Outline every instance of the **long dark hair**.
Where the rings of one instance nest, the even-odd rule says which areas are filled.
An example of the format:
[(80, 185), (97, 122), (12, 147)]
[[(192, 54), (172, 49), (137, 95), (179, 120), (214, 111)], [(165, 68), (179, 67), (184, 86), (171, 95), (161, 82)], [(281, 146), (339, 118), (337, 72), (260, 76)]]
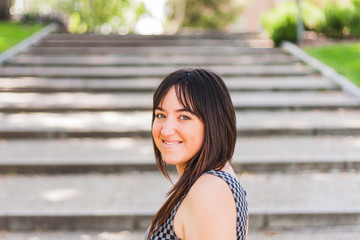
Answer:
[[(153, 108), (152, 123), (154, 122), (155, 116), (155, 110), (159, 105), (171, 87), (175, 87), (176, 94), (179, 101), (184, 108), (198, 117), (204, 125), (205, 132), (203, 145), (199, 151), (188, 162), (181, 177), (168, 193), (168, 199), (155, 215), (151, 224), (148, 237), (162, 225), (169, 216), (171, 212), (180, 199), (187, 193), (198, 178), (205, 172), (212, 170), (218, 170), (224, 167), (227, 162), (230, 162), (234, 152), (237, 132), (235, 111), (228, 91), (224, 82), (218, 75), (211, 71), (203, 69), (191, 69), (181, 69), (167, 75), (156, 90), (153, 97)], [(153, 138), (154, 152), (158, 169), (170, 180), (167, 168), (167, 164), (162, 160), (160, 151), (156, 146)]]

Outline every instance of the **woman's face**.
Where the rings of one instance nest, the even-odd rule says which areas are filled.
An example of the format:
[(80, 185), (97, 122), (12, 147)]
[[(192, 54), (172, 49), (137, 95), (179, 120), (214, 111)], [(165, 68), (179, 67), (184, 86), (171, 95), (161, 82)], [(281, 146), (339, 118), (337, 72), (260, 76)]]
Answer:
[(188, 160), (198, 152), (202, 146), (204, 139), (204, 125), (198, 117), (185, 110), (177, 98), (174, 86), (168, 92), (160, 104), (155, 111), (155, 118), (153, 124), (152, 133), (155, 143), (161, 154), (163, 160), (169, 164), (173, 164), (177, 166), (178, 172), (183, 171)]

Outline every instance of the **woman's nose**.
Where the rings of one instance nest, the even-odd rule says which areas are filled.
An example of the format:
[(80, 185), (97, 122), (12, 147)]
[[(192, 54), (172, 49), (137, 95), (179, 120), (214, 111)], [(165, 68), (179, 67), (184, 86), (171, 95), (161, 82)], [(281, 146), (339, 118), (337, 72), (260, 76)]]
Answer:
[(162, 130), (161, 128), (161, 133), (163, 136), (167, 136), (172, 135), (175, 133), (176, 124), (171, 120), (166, 120), (163, 125)]

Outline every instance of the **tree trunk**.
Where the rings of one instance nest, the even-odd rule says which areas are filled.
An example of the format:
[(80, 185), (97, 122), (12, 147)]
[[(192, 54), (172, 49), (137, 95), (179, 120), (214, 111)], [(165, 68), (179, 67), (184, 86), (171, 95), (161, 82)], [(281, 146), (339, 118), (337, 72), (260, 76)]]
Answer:
[(185, 11), (186, 1), (184, 0), (171, 0), (173, 1), (168, 1), (169, 7), (176, 11), (173, 14), (173, 16), (165, 30), (165, 33), (168, 34), (175, 34), (178, 30), (184, 19), (185, 15)]
[(0, 0), (0, 20), (4, 20), (6, 21), (10, 20), (10, 12), (11, 4), (11, 0)]

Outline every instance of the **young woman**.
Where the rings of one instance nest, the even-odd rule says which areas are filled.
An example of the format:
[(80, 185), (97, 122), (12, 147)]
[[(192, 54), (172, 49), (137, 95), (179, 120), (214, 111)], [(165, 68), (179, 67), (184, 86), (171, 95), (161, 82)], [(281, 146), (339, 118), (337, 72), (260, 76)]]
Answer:
[(168, 199), (154, 217), (146, 236), (147, 240), (168, 240), (172, 239), (193, 240), (246, 240), (248, 215), (247, 210), (246, 193), (240, 184), (230, 164), (234, 151), (237, 134), (235, 111), (228, 91), (222, 79), (213, 72), (203, 69), (181, 69), (170, 74), (163, 80), (154, 94), (153, 103), (152, 134), (157, 165), (161, 172), (169, 179), (167, 164), (175, 165), (180, 178), (170, 191)]

